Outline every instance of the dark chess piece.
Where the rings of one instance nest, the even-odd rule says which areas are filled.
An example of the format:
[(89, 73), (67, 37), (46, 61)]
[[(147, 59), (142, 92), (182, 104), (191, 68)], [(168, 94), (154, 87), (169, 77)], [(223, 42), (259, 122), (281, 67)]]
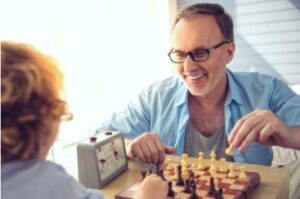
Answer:
[(190, 179), (189, 183), (190, 185), (191, 187), (194, 183), (196, 186), (195, 178), (193, 177), (191, 178)]
[(188, 171), (189, 175), (189, 178), (194, 178), (195, 177), (195, 173), (191, 170)]
[(218, 191), (218, 199), (224, 199), (223, 194), (223, 189), (221, 186)]
[(186, 193), (191, 193), (190, 184), (189, 183), (189, 179), (186, 179), (185, 182), (184, 188), (183, 192)]
[(181, 165), (178, 165), (177, 167), (177, 171), (178, 179), (176, 181), (176, 185), (179, 186), (184, 186), (184, 181), (182, 177), (181, 168), (182, 168)]
[(167, 197), (174, 197), (175, 195), (175, 193), (172, 188), (172, 183), (170, 180), (168, 183), (168, 190)]
[(189, 199), (198, 199), (199, 198), (196, 192), (196, 184), (193, 184), (191, 185), (192, 191), (190, 196)]
[(152, 169), (150, 167), (149, 171), (149, 175), (153, 174), (152, 173)]
[(142, 170), (141, 172), (142, 176), (143, 181), (144, 180), (146, 176), (147, 171), (146, 170)]
[(210, 179), (210, 186), (208, 191), (208, 195), (210, 196), (214, 196), (216, 192), (214, 181), (214, 179), (212, 176)]

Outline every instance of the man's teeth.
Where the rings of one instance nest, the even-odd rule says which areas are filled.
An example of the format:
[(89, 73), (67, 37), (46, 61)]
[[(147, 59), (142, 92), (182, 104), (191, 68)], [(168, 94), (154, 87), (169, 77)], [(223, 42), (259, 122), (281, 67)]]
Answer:
[(189, 78), (192, 80), (198, 79), (203, 77), (204, 75), (205, 77), (205, 73), (201, 74), (195, 75), (189, 75)]

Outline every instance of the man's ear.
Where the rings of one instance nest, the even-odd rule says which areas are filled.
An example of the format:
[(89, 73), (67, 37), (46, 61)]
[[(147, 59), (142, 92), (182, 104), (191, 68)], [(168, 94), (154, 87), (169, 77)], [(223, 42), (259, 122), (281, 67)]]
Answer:
[(232, 42), (228, 44), (227, 50), (227, 54), (226, 61), (227, 64), (230, 63), (233, 58), (235, 50), (235, 44), (233, 40)]

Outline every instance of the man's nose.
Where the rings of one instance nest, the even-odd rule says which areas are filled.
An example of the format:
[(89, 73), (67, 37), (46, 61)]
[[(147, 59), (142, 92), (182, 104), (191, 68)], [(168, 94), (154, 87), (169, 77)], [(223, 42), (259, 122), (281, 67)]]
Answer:
[(185, 61), (183, 63), (185, 71), (190, 71), (197, 67), (197, 63), (195, 62), (193, 58), (193, 54), (191, 53), (187, 53), (186, 56)]

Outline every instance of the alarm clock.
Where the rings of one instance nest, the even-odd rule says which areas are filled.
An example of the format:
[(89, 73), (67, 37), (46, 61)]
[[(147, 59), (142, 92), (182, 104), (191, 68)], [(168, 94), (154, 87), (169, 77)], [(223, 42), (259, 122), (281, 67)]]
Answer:
[(124, 139), (122, 133), (115, 131), (107, 131), (101, 133), (96, 136), (82, 142), (77, 145), (78, 171), (78, 176), (79, 180), (85, 187), (90, 188), (98, 189), (103, 187), (112, 180), (118, 176), (123, 172), (128, 169), (128, 164), (126, 156), (125, 146)]

